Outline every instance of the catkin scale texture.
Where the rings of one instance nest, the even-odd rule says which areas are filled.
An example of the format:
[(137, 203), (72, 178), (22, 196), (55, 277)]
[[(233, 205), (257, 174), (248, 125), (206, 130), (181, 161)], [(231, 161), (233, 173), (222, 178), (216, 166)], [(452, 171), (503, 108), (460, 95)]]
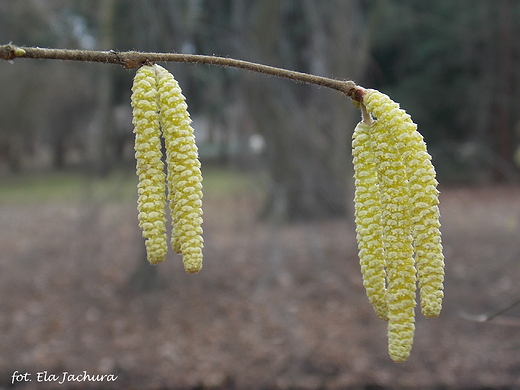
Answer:
[(155, 73), (150, 66), (143, 66), (137, 72), (133, 82), (131, 102), (133, 109), (133, 119), (135, 138), (136, 171), (139, 179), (138, 188), (138, 218), (145, 244), (148, 262), (155, 264), (164, 261), (167, 250), (167, 242), (165, 222), (165, 208), (166, 202), (164, 165), (162, 161), (161, 143), (160, 139), (161, 135), (158, 118), (157, 94)]
[(203, 246), (202, 231), (202, 178), (194, 134), (184, 97), (176, 80), (167, 70), (158, 65), (154, 65), (158, 83), (159, 97), (160, 120), (164, 136), (166, 148), (166, 159), (168, 167), (167, 182), (173, 228), (171, 241), (173, 250), (182, 253), (185, 270), (190, 273), (197, 273), (202, 267), (202, 250)]
[(390, 357), (395, 361), (404, 361), (409, 356), (413, 342), (416, 272), (414, 263), (410, 217), (410, 199), (405, 167), (396, 145), (391, 140), (391, 127), (383, 121), (376, 120), (372, 125), (372, 136), (370, 142), (374, 151), (378, 177), (382, 219), (383, 245), (386, 259), (388, 318), (388, 345)]
[(361, 121), (356, 127), (353, 135), (352, 148), (355, 183), (355, 219), (360, 262), (364, 285), (369, 300), (378, 316), (384, 320), (388, 320), (388, 309), (386, 293), (386, 281), (384, 248), (382, 241), (381, 212), (378, 177), (374, 152), (370, 141), (371, 133), (371, 126)]
[(353, 156), (356, 184), (355, 204), (358, 247), (363, 278), (369, 299), (378, 315), (385, 320), (385, 306), (388, 323), (388, 345), (390, 357), (395, 361), (406, 361), (412, 348), (415, 325), (415, 297), (417, 280), (420, 289), (422, 313), (429, 318), (439, 315), (443, 294), (444, 261), (440, 236), (437, 182), (434, 169), (423, 139), (409, 115), (387, 96), (375, 90), (364, 90), (362, 103), (363, 121), (356, 128), (353, 135)]
[(364, 103), (368, 111), (381, 121), (391, 127), (391, 138), (401, 154), (405, 166), (410, 192), (412, 216), (411, 215), (413, 241), (416, 255), (416, 262), (418, 282), (420, 290), (422, 313), (429, 318), (437, 317), (442, 309), (444, 269), (439, 218), (438, 195), (436, 174), (422, 136), (417, 130), (416, 124), (412, 122), (411, 117), (386, 95), (378, 91), (368, 89), (364, 97)]

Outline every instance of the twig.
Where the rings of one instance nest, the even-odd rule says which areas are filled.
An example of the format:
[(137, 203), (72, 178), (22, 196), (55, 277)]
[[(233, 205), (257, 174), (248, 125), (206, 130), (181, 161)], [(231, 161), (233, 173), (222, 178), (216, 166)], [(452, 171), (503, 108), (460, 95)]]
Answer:
[(31, 47), (19, 47), (12, 44), (0, 45), (0, 59), (9, 60), (21, 58), (48, 59), (108, 63), (120, 65), (128, 69), (137, 68), (145, 64), (157, 62), (178, 62), (213, 65), (238, 68), (292, 80), (299, 82), (313, 84), (333, 89), (342, 92), (354, 100), (361, 102), (365, 91), (362, 87), (357, 86), (352, 80), (340, 80), (308, 74), (251, 62), (223, 57), (191, 54), (169, 53), (137, 52), (138, 51), (118, 52), (113, 50), (107, 51), (99, 51), (43, 48)]
[[(477, 322), (486, 322), (491, 320), (496, 317), (515, 306), (520, 304), (520, 298), (498, 309), (486, 314), (474, 315), (463, 312), (459, 313), (461, 317), (467, 320)], [(518, 326), (518, 321), (517, 324)]]

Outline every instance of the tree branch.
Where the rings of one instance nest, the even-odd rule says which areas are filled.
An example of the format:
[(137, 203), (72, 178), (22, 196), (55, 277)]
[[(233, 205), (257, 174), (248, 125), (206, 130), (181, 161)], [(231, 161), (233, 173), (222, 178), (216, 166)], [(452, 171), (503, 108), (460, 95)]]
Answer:
[(113, 50), (107, 51), (74, 50), (68, 49), (54, 49), (31, 47), (19, 47), (12, 44), (0, 45), (0, 58), (9, 61), (20, 58), (48, 59), (107, 63), (120, 65), (128, 69), (137, 68), (143, 65), (160, 61), (169, 62), (178, 62), (213, 65), (238, 68), (292, 80), (298, 82), (313, 84), (333, 89), (342, 92), (354, 100), (361, 102), (364, 94), (364, 88), (357, 86), (352, 80), (338, 80), (289, 70), (251, 62), (224, 57), (188, 54), (170, 53), (136, 52), (137, 51), (119, 52)]
[[(474, 315), (463, 312), (459, 313), (461, 317), (468, 320), (478, 322), (486, 322), (491, 320), (508, 310), (519, 304), (520, 304), (520, 298), (517, 299), (510, 303), (502, 307), (491, 312), (486, 314)], [(517, 319), (517, 324), (520, 323)]]

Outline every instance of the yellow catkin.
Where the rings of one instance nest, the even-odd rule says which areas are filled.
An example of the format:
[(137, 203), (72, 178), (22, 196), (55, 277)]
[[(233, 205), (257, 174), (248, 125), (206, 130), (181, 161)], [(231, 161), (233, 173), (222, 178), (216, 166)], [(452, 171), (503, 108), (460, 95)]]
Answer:
[(363, 283), (369, 300), (378, 316), (384, 320), (388, 320), (388, 309), (386, 293), (386, 285), (385, 260), (382, 236), (380, 194), (375, 156), (371, 143), (371, 125), (361, 121), (356, 127), (353, 135), (352, 148), (355, 183), (355, 219), (361, 271), (363, 276)]
[(156, 264), (165, 260), (167, 249), (167, 241), (165, 223), (165, 208), (166, 202), (164, 165), (162, 161), (161, 143), (160, 139), (161, 135), (158, 118), (157, 89), (155, 73), (151, 66), (143, 66), (137, 72), (133, 82), (131, 101), (133, 109), (133, 119), (135, 138), (135, 155), (137, 163), (136, 169), (139, 180), (138, 189), (138, 216), (139, 222), (145, 242), (147, 258), (151, 264)]
[(420, 290), (422, 312), (427, 318), (438, 317), (442, 307), (444, 271), (444, 260), (442, 249), (439, 216), (439, 205), (436, 175), (435, 170), (431, 162), (431, 157), (427, 152), (425, 143), (415, 124), (411, 120), (410, 116), (386, 95), (376, 90), (367, 90), (364, 98), (364, 102), (370, 112), (381, 121), (392, 127), (391, 134), (396, 146), (401, 153), (406, 169), (410, 192), (412, 208), (412, 233), (415, 247), (418, 282)]
[[(384, 121), (378, 120), (372, 123), (372, 147), (374, 151), (379, 180), (380, 198), (382, 212), (383, 244), (386, 260), (388, 313), (388, 345), (390, 357), (395, 361), (405, 361), (409, 356), (413, 342), (414, 328), (414, 317), (416, 278), (416, 272), (414, 264), (411, 230), (410, 200), (405, 168), (400, 154), (390, 137), (392, 127)], [(366, 108), (370, 113), (370, 105)]]
[(194, 133), (184, 97), (178, 83), (166, 69), (158, 65), (153, 65), (156, 73), (159, 91), (160, 120), (165, 140), (166, 150), (166, 159), (168, 167), (168, 195), (172, 217), (173, 230), (172, 235), (172, 246), (174, 250), (182, 254), (185, 270), (190, 273), (197, 273), (202, 267), (202, 250), (203, 246), (202, 231), (202, 179)]

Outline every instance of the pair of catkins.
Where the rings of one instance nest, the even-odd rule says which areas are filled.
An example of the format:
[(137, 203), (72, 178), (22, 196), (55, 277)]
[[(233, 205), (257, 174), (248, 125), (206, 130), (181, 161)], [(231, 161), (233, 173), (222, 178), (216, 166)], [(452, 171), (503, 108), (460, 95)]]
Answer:
[[(171, 213), (172, 224), (171, 245), (174, 251), (182, 254), (185, 271), (196, 274), (202, 267), (202, 179), (194, 133), (184, 97), (176, 80), (165, 68), (155, 64), (142, 66), (137, 72), (133, 83), (131, 100), (135, 138), (135, 155), (137, 163), (138, 187), (138, 217), (145, 243), (148, 262), (154, 265), (165, 260), (168, 247), (166, 229), (166, 191)], [(161, 138), (163, 139), (166, 152), (167, 175), (164, 168)]]
[[(395, 361), (405, 361), (409, 355), (413, 344), (417, 281), (420, 291), (422, 313), (429, 318), (439, 316), (443, 295), (444, 261), (441, 242), (436, 174), (422, 137), (408, 114), (387, 96), (377, 91), (358, 88), (353, 99), (362, 112), (363, 119), (354, 130), (352, 148), (355, 175), (355, 219), (361, 269), (368, 298), (378, 316), (388, 322), (388, 347), (390, 357)], [(194, 135), (184, 97), (178, 84), (167, 70), (157, 65), (145, 65), (138, 70), (134, 80), (132, 100), (136, 158), (137, 162), (139, 223), (145, 240), (148, 261), (153, 265), (165, 260), (167, 249), (166, 218), (165, 211), (167, 190), (173, 226), (171, 241), (172, 248), (183, 255), (186, 272), (195, 273), (202, 268), (202, 178)], [(165, 139), (167, 174), (163, 172), (161, 137)]]

